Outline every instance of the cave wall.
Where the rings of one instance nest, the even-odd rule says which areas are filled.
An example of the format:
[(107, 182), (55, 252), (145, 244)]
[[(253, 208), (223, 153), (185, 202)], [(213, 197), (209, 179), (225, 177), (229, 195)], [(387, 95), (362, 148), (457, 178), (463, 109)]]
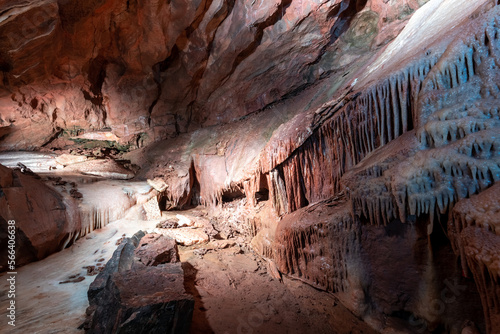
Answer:
[[(183, 150), (184, 167), (186, 179), (194, 175), (199, 183), (204, 204), (220, 204), (224, 192), (236, 187), (245, 191), (248, 203), (255, 203), (264, 179), (275, 214), (261, 217), (257, 233), (252, 243), (263, 256), (273, 260), (281, 272), (336, 294), (344, 304), (379, 330), (401, 327), (414, 332), (459, 332), (466, 328), (492, 333), (496, 331), (498, 277), (491, 247), (480, 253), (482, 243), (496, 243), (496, 229), (457, 231), (458, 237), (451, 237), (447, 222), (454, 207), (469, 197), (485, 192), (498, 182), (498, 63), (498, 4), (494, 2), (465, 2), (458, 10), (454, 2), (430, 2), (415, 13), (398, 37), (379, 52), (363, 69), (353, 73), (330, 98), (320, 87), (329, 81), (310, 87), (314, 93), (304, 109), (300, 98), (309, 94), (308, 90), (282, 103), (287, 115), (275, 126), (251, 128), (270, 115), (285, 115), (275, 111), (250, 116), (227, 132), (221, 127), (202, 129), (185, 138), (189, 149)], [(245, 151), (250, 142), (253, 149), (247, 152), (245, 163), (234, 163), (231, 154), (225, 154), (227, 147), (234, 154)], [(436, 25), (442, 15), (449, 18), (441, 27), (447, 34), (436, 32)], [(183, 198), (190, 192), (186, 181), (185, 192), (170, 192), (172, 198)], [(161, 177), (162, 167), (154, 167), (148, 172)], [(272, 130), (270, 136), (260, 139), (256, 134)], [(179, 154), (165, 160), (176, 161)], [(498, 208), (497, 198), (490, 206)], [(333, 199), (344, 204), (327, 203)], [(296, 107), (302, 112), (290, 112)]]
[[(70, 137), (88, 131), (109, 129), (124, 142), (140, 145), (167, 138), (204, 126), (226, 123), (261, 110), (324, 79), (341, 72), (345, 75), (379, 48), (397, 35), (413, 12), (426, 1), (408, 0), (393, 2), (369, 0), (302, 1), (298, 0), (270, 1), (148, 1), (144, 2), (103, 0), (81, 3), (76, 0), (1, 2), (0, 35), (5, 36), (0, 43), (0, 65), (2, 80), (0, 87), (1, 149), (32, 149), (49, 144), (59, 137)], [(136, 144), (139, 137), (143, 139), (142, 144)]]
[[(283, 273), (335, 294), (348, 308), (380, 330), (399, 327), (416, 332), (460, 331), (472, 322), (483, 332), (494, 333), (498, 330), (498, 210), (497, 188), (500, 171), (498, 134), (500, 125), (498, 113), (500, 50), (498, 1), (384, 1), (195, 1), (146, 2), (101, 0), (83, 3), (64, 1), (2, 2), (0, 26), (0, 68), (3, 72), (0, 99), (1, 149), (58, 148), (59, 135), (69, 137), (85, 132), (109, 129), (125, 143), (149, 146), (125, 156), (143, 166), (137, 178), (163, 178), (169, 186), (162, 199), (169, 208), (183, 208), (193, 204), (216, 205), (235, 194), (244, 194), (250, 207), (258, 202), (258, 192), (269, 191), (268, 205), (261, 215), (252, 245)], [(440, 294), (453, 283), (465, 289), (450, 303)], [(473, 212), (489, 200), (486, 216)], [(443, 313), (428, 307), (446, 304)]]
[[(498, 274), (496, 261), (498, 250), (492, 251), (498, 242), (499, 200), (494, 194), (498, 186), (499, 168), (497, 139), (499, 132), (498, 104), (499, 92), (498, 7), (486, 6), (466, 19), (445, 47), (441, 41), (426, 48), (413, 64), (357, 92), (319, 110), (318, 115), (327, 114), (330, 118), (320, 123), (307, 139), (297, 143), (280, 133), (282, 148), (268, 144), (264, 163), (271, 176), (274, 208), (285, 217), (277, 226), (272, 255), (283, 272), (338, 294), (351, 309), (381, 330), (391, 321), (403, 321), (414, 332), (434, 331), (459, 332), (472, 320), (482, 332), (494, 333), (498, 331)], [(335, 210), (323, 202), (333, 196), (344, 197), (347, 204)], [(453, 303), (444, 297), (451, 281), (457, 283), (463, 291), (456, 293)], [(323, 205), (323, 211), (332, 211), (330, 220), (318, 213), (317, 205)], [(476, 312), (480, 299), (482, 303), (483, 317)]]

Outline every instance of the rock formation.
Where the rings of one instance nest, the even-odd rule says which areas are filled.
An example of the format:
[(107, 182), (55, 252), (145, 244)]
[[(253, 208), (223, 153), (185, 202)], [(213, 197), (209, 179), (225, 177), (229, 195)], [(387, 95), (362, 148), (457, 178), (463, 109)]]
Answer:
[[(0, 150), (53, 150), (63, 171), (119, 179), (99, 182), (103, 187), (85, 183), (67, 194), (22, 173), (1, 168), (2, 210), (19, 220), (34, 261), (67, 246), (85, 234), (120, 217), (134, 205), (151, 220), (161, 220), (161, 211), (205, 206), (213, 217), (223, 217), (230, 230), (251, 236), (253, 250), (266, 260), (276, 277), (289, 276), (334, 294), (344, 305), (378, 331), (465, 333), (474, 329), (491, 334), (500, 331), (499, 271), (500, 89), (500, 3), (496, 0), (362, 0), (196, 1), (124, 1), (23, 0), (0, 3), (0, 71)], [(127, 320), (138, 306), (127, 290), (138, 285), (142, 274), (162, 281), (169, 271), (141, 265), (137, 275), (106, 277), (109, 299), (124, 292), (123, 304), (108, 305), (118, 323)], [(50, 201), (62, 203), (36, 226), (28, 225)], [(31, 209), (27, 183), (48, 195)], [(197, 230), (201, 240), (227, 233), (209, 221), (212, 232)], [(181, 235), (186, 229), (165, 228), (168, 234), (188, 245), (195, 242)], [(137, 249), (147, 264), (159, 262), (156, 257)], [(104, 325), (107, 316), (100, 315), (92, 326)], [(131, 177), (144, 183), (123, 186)], [(153, 295), (154, 287), (146, 286), (143, 293)], [(12, 196), (21, 196), (23, 201), (13, 203)], [(103, 274), (95, 282), (103, 286)], [(160, 243), (158, 235), (150, 241)]]
[[(140, 332), (157, 333), (188, 333), (191, 321), (194, 303), (193, 298), (185, 293), (184, 286), (184, 276), (182, 267), (178, 260), (176, 244), (169, 242), (160, 236), (146, 234), (140, 231), (131, 238), (123, 240), (104, 269), (90, 286), (88, 294), (90, 306), (87, 310), (88, 317), (84, 327), (87, 333), (136, 333)], [(140, 257), (137, 261), (134, 256)]]
[[(411, 13), (426, 1), (406, 0), (395, 6), (386, 2), (341, 0), (324, 2), (318, 1), (202, 1), (195, 3), (182, 0), (165, 3), (152, 2), (98, 1), (82, 4), (69, 0), (54, 0), (41, 3), (31, 1), (7, 2), (2, 5), (2, 20), (0, 32), (5, 37), (0, 45), (3, 86), (1, 95), (3, 147), (9, 149), (36, 148), (47, 144), (61, 136), (74, 136), (84, 132), (111, 129), (114, 135), (134, 145), (166, 138), (202, 126), (218, 124), (239, 118), (265, 108), (331, 74), (343, 71), (355, 61), (359, 62), (366, 51), (380, 47), (397, 34)], [(340, 60), (335, 57), (343, 49), (350, 50), (349, 55)], [(26, 137), (20, 129), (31, 126), (32, 136)], [(342, 36), (351, 23), (354, 27)], [(362, 14), (354, 20), (354, 15), (362, 10)]]
[[(19, 170), (12, 170), (0, 165), (0, 184), (1, 194), (0, 203), (2, 238), (2, 245), (7, 245), (7, 221), (12, 219), (16, 221), (17, 247), (17, 265), (23, 265), (33, 261), (42, 259), (51, 254), (64, 248), (68, 236), (81, 229), (81, 222), (77, 208), (78, 203), (67, 194), (61, 194), (46, 185), (42, 181), (31, 175), (25, 175)], [(6, 270), (7, 260), (7, 253), (4, 249), (1, 254), (2, 265), (2, 271)]]

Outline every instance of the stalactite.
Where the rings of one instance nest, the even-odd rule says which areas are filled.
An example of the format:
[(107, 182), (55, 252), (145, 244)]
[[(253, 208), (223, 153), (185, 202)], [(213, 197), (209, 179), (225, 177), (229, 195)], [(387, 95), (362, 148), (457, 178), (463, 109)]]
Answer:
[(275, 169), (269, 173), (268, 181), (270, 186), (270, 198), (272, 199), (273, 207), (275, 211), (278, 215), (282, 215), (288, 213), (288, 209), (287, 204), (288, 203), (287, 196), (286, 188), (282, 178), (280, 174), (279, 170)]
[(500, 138), (498, 138), (498, 127), (469, 134), (463, 138), (443, 147), (418, 152), (415, 156), (400, 164), (391, 171), (391, 191), (398, 197), (397, 201), (402, 222), (406, 217), (408, 207), (410, 215), (419, 215), (425, 213), (434, 214), (432, 208), (442, 214), (446, 213), (458, 201), (486, 189), (500, 179)]
[[(463, 244), (463, 259), (472, 273), (481, 298), (484, 313), (487, 332), (492, 334), (497, 332), (500, 327), (500, 291), (499, 287), (500, 281), (500, 236), (491, 232), (487, 228), (474, 226), (470, 226), (463, 229), (458, 237)], [(499, 203), (497, 199), (497, 209)]]
[[(409, 178), (405, 181), (394, 173), (396, 181), (379, 179), (374, 189), (393, 194), (375, 198), (358, 199), (358, 194), (351, 193), (355, 205), (360, 205), (363, 213), (379, 221), (397, 215), (404, 222), (407, 214), (414, 215), (429, 214), (432, 220), (435, 212), (445, 212), (458, 200), (485, 189), (497, 180), (496, 171), (498, 167), (494, 162), (479, 163), (478, 154), (483, 158), (495, 153), (498, 143), (483, 138), (476, 143), (467, 143), (466, 138), (479, 132), (498, 129), (499, 123), (497, 101), (498, 95), (490, 78), (495, 74), (495, 60), (499, 52), (498, 42), (499, 30), (498, 17), (492, 13), (478, 25), (472, 25), (463, 35), (452, 41), (446, 50), (427, 52), (401, 70), (362, 88), (360, 92), (345, 92), (335, 100), (325, 104), (313, 113), (300, 114), (277, 130), (261, 154), (258, 167), (248, 173), (248, 177), (238, 182), (250, 204), (255, 204), (256, 180), (260, 174), (267, 176), (273, 206), (280, 215), (291, 212), (312, 203), (331, 197), (342, 190), (341, 179), (346, 173), (376, 151), (415, 129), (422, 147), (427, 152), (408, 160), (419, 166), (424, 174), (418, 175), (402, 165), (398, 168)], [(221, 195), (229, 188), (223, 180), (214, 181), (209, 174), (200, 176), (202, 204), (220, 203)], [(215, 163), (222, 168), (223, 158), (213, 157)], [(417, 161), (429, 158), (429, 164)], [(425, 195), (425, 191), (433, 192), (432, 196)], [(455, 152), (451, 158), (447, 149)]]
[(461, 234), (464, 229), (475, 226), (483, 228), (490, 231), (500, 236), (500, 222), (497, 216), (497, 211), (500, 205), (500, 182), (496, 184), (478, 195), (473, 196), (469, 199), (465, 199), (459, 202), (454, 208), (450, 216), (448, 224), (449, 237), (455, 252), (460, 255), (463, 271), (466, 275), (468, 272), (468, 267), (465, 252), (465, 245)]
[[(496, 67), (481, 65), (499, 52), (498, 45), (488, 41), (498, 40), (499, 29), (498, 18), (494, 17), (486, 21), (483, 32), (458, 40), (442, 55), (431, 55), (365, 90), (339, 107), (338, 101), (316, 112), (317, 115), (329, 114), (325, 109), (336, 109), (331, 117), (322, 121), (321, 125), (298, 148), (290, 142), (279, 150), (267, 149), (261, 164), (268, 167), (270, 163), (284, 161), (279, 164), (285, 173), (285, 186), (287, 190), (288, 208), (291, 212), (307, 204), (332, 196), (342, 188), (339, 181), (346, 171), (359, 163), (368, 155), (398, 138), (418, 124), (417, 135), (425, 150), (403, 162), (385, 177), (378, 180), (365, 179), (365, 188), (361, 182), (349, 188), (355, 190), (349, 192), (355, 208), (359, 207), (364, 215), (374, 224), (397, 217), (405, 222), (407, 214), (417, 216), (429, 213), (431, 223), (429, 233), (433, 231), (432, 222), (435, 215), (446, 212), (459, 200), (489, 187), (500, 178), (497, 154), (499, 119), (497, 101), (490, 88), (488, 98), (481, 97), (477, 87), (490, 87), (489, 80)], [(464, 95), (463, 102), (449, 106), (449, 96)], [(289, 158), (283, 159), (288, 149)]]
[[(288, 199), (287, 208), (292, 212), (310, 203), (330, 197), (341, 190), (340, 181), (347, 169), (357, 164), (369, 154), (378, 148), (397, 138), (406, 132), (413, 129), (413, 115), (417, 94), (424, 79), (437, 60), (437, 57), (428, 57), (420, 63), (415, 63), (402, 72), (394, 74), (382, 82), (370, 87), (339, 109), (309, 136), (300, 147), (296, 148), (292, 141), (281, 141), (279, 149), (268, 147), (261, 161), (262, 171), (272, 166), (276, 167), (273, 163), (283, 161), (280, 165), (285, 173), (285, 184)], [(328, 108), (335, 109), (338, 103)], [(326, 113), (318, 110), (317, 114)]]
[(349, 289), (347, 277), (350, 259), (358, 253), (360, 233), (359, 225), (353, 221), (350, 212), (349, 206), (341, 202), (324, 201), (292, 213), (280, 223), (277, 230), (274, 248), (275, 252), (274, 257), (280, 271), (287, 274), (304, 280), (322, 289), (332, 292), (344, 292)]

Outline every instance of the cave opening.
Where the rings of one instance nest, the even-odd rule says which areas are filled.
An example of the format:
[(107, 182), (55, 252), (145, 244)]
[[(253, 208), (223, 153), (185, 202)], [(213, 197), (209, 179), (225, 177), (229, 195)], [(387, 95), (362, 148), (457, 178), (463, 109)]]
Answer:
[(236, 200), (239, 200), (245, 197), (243, 190), (237, 187), (233, 187), (235, 188), (230, 188), (223, 192), (221, 196), (222, 204), (225, 203), (232, 202)]

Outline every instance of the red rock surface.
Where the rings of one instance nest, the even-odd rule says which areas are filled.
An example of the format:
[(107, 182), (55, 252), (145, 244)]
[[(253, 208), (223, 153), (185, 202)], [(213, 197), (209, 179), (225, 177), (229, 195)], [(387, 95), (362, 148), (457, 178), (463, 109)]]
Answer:
[[(64, 195), (49, 187), (43, 182), (33, 176), (23, 174), (18, 170), (13, 170), (0, 165), (0, 209), (1, 229), (5, 231), (2, 235), (2, 245), (7, 245), (7, 220), (16, 220), (16, 265), (21, 266), (33, 261), (42, 259), (53, 253), (63, 249), (69, 236), (82, 229), (78, 209), (78, 203), (68, 195)], [(7, 252), (3, 249), (2, 254), (0, 271), (6, 271), (6, 260)]]
[[(386, 43), (398, 33), (410, 16), (424, 1), (406, 0), (395, 6), (384, 1), (364, 1), (338, 0), (326, 2), (290, 0), (276, 1), (202, 1), (197, 3), (181, 0), (165, 3), (154, 1), (140, 3), (127, 1), (95, 0), (81, 4), (74, 1), (49, 0), (42, 3), (31, 1), (0, 3), (1, 14), (0, 34), (7, 37), (0, 42), (0, 66), (2, 70), (0, 97), (1, 129), (5, 137), (0, 146), (4, 149), (24, 149), (42, 146), (59, 134), (75, 135), (81, 132), (111, 128), (113, 134), (125, 141), (137, 143), (137, 139), (158, 140), (199, 127), (227, 122), (263, 109), (333, 73), (347, 71), (346, 66), (366, 59), (366, 53)], [(22, 129), (32, 128), (31, 136), (24, 136)], [(340, 52), (347, 52), (344, 58), (335, 57)]]
[(146, 234), (141, 240), (135, 252), (135, 256), (139, 258), (139, 261), (147, 266), (158, 266), (159, 264), (179, 262), (179, 256), (176, 242), (175, 240), (164, 236), (160, 234)]
[[(494, 192), (500, 178), (499, 123), (499, 1), (437, 0), (302, 1), (298, 0), (255, 1), (145, 2), (99, 0), (83, 3), (49, 0), (45, 2), (1, 3), (0, 32), (5, 38), (0, 43), (0, 65), (3, 85), (0, 89), (1, 149), (58, 148), (69, 138), (103, 138), (106, 133), (121, 150), (140, 148), (124, 156), (141, 167), (137, 179), (162, 179), (167, 186), (158, 199), (162, 209), (180, 209), (196, 205), (220, 206), (240, 231), (251, 231), (252, 244), (280, 277), (280, 272), (336, 294), (345, 305), (379, 331), (400, 328), (405, 332), (467, 331), (476, 325), (481, 332), (498, 333), (497, 211), (490, 212), (488, 193)], [(439, 313), (431, 307), (442, 302), (450, 282), (468, 287)], [(492, 222), (482, 223), (471, 206), (488, 211)], [(457, 266), (456, 255), (461, 257), (462, 267)]]
[(449, 234), (456, 253), (460, 255), (464, 275), (472, 274), (480, 292), (488, 331), (494, 333), (500, 326), (500, 290), (498, 283), (500, 276), (500, 231), (498, 227), (500, 223), (499, 215), (500, 209), (500, 184), (496, 183), (495, 185), (481, 193), (459, 202), (454, 208), (448, 224)]

